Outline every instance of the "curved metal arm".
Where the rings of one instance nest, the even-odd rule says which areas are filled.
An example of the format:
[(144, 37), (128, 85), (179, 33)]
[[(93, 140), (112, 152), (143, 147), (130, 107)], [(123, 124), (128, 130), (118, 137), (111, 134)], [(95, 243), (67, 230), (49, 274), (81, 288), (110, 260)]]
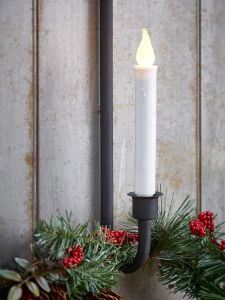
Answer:
[(140, 220), (139, 219), (138, 224), (139, 242), (136, 256), (132, 264), (126, 266), (121, 270), (125, 273), (131, 273), (137, 271), (140, 267), (144, 265), (147, 260), (149, 256), (151, 245), (151, 225), (152, 221), (150, 220), (144, 221)]
[(151, 230), (152, 220), (158, 216), (158, 199), (163, 193), (157, 192), (152, 196), (140, 196), (133, 193), (127, 194), (132, 197), (132, 208), (133, 212), (132, 213), (134, 218), (138, 220), (138, 226), (139, 240), (137, 253), (135, 258), (132, 264), (126, 266), (121, 270), (125, 273), (131, 273), (137, 271), (140, 267), (144, 265), (147, 260), (148, 259), (151, 247)]

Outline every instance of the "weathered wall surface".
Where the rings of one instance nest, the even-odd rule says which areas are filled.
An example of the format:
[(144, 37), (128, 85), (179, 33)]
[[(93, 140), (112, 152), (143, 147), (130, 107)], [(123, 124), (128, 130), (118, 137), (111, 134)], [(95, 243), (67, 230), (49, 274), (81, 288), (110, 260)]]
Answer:
[(202, 2), (202, 90), (202, 111), (201, 115), (202, 125), (202, 205), (204, 209), (208, 208), (217, 212), (220, 222), (224, 221), (225, 217), (225, 141), (225, 70), (223, 63), (225, 60), (225, 41), (223, 37), (225, 26), (225, 4), (223, 0), (215, 1), (206, 0)]
[[(90, 214), (98, 218), (99, 214), (99, 109), (97, 89), (97, 51), (98, 17), (97, 0), (25, 0), (0, 0), (0, 63), (1, 67), (0, 84), (0, 239), (5, 248), (1, 252), (1, 262), (16, 255), (25, 255), (37, 217), (46, 218), (58, 211), (72, 210), (77, 221), (84, 222)], [(223, 37), (225, 26), (225, 4), (223, 0), (168, 0), (142, 1), (114, 0), (114, 141), (114, 212), (116, 224), (125, 219), (130, 205), (127, 193), (133, 190), (134, 156), (134, 86), (133, 67), (137, 48), (140, 41), (140, 28), (147, 27), (150, 31), (152, 42), (156, 55), (156, 63), (159, 67), (158, 75), (157, 132), (157, 185), (162, 184), (162, 190), (167, 193), (168, 200), (174, 192), (177, 206), (188, 193), (195, 199), (197, 205), (217, 211), (221, 220), (225, 220), (224, 189), (225, 171), (224, 139), (225, 129), (224, 84), (225, 72), (222, 63), (225, 58), (225, 43)], [(153, 270), (149, 278), (149, 271), (145, 270), (125, 277), (119, 289), (124, 298), (131, 300), (150, 298), (155, 300), (170, 299), (182, 299), (181, 295), (170, 295), (166, 289), (160, 286)], [(201, 19), (198, 17), (201, 8)]]
[(0, 35), (1, 39), (0, 52), (0, 160), (0, 233), (0, 238), (2, 247), (1, 251), (1, 260), (4, 261), (20, 252), (27, 253), (26, 249), (31, 238), (32, 228), (33, 184), (33, 68), (32, 55), (33, 51), (32, 36), (32, 1), (16, 1), (10, 0), (8, 1), (0, 0)]
[(99, 133), (98, 123), (99, 115), (98, 100), (96, 94), (97, 87), (96, 80), (96, 57), (97, 1), (56, 1), (39, 1), (39, 112), (39, 216), (43, 218), (48, 217), (58, 209), (62, 212), (66, 210), (73, 211), (76, 219), (85, 222), (91, 213), (96, 213), (98, 205), (99, 167), (98, 153)]

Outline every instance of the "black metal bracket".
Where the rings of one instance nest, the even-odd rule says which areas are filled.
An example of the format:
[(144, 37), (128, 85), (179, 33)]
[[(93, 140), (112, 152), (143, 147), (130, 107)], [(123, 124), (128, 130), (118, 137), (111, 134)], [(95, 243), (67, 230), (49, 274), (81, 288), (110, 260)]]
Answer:
[(148, 258), (150, 253), (151, 245), (151, 227), (153, 219), (157, 218), (158, 214), (158, 198), (163, 195), (161, 192), (157, 192), (152, 196), (139, 196), (132, 192), (127, 195), (132, 197), (132, 214), (134, 218), (138, 220), (138, 229), (139, 239), (137, 253), (135, 258), (132, 264), (126, 266), (121, 270), (125, 273), (131, 273), (137, 271), (140, 267), (144, 265)]
[[(99, 0), (100, 10), (100, 108), (101, 145), (101, 224), (113, 228), (113, 55), (112, 51), (113, 37), (113, 0)], [(158, 214), (158, 198), (163, 194), (159, 193), (156, 193), (152, 196), (148, 197), (136, 195), (135, 193), (129, 193), (128, 195), (132, 197), (133, 213), (133, 217), (138, 220), (138, 224), (139, 240), (137, 254), (132, 264), (124, 267), (123, 270), (124, 273), (132, 273), (139, 269), (147, 260), (150, 252), (151, 244), (151, 228), (152, 220), (156, 218)]]

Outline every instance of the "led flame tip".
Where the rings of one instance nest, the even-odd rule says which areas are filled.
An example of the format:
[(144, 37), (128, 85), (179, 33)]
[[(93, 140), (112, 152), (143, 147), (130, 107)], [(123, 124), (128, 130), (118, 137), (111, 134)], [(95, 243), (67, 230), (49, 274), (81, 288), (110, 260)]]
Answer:
[(154, 52), (147, 29), (143, 27), (142, 32), (142, 39), (139, 46), (137, 50), (136, 57), (137, 64), (141, 66), (147, 66), (145, 67), (151, 66), (153, 65), (155, 60), (155, 56)]

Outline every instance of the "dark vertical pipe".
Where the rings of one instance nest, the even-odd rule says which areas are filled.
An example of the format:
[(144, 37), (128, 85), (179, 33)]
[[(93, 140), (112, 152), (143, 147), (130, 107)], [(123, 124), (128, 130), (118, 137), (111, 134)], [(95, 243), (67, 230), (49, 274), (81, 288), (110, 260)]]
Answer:
[(101, 155), (101, 224), (113, 227), (113, 0), (100, 0), (100, 107), (101, 115), (100, 113), (101, 143), (100, 147)]

